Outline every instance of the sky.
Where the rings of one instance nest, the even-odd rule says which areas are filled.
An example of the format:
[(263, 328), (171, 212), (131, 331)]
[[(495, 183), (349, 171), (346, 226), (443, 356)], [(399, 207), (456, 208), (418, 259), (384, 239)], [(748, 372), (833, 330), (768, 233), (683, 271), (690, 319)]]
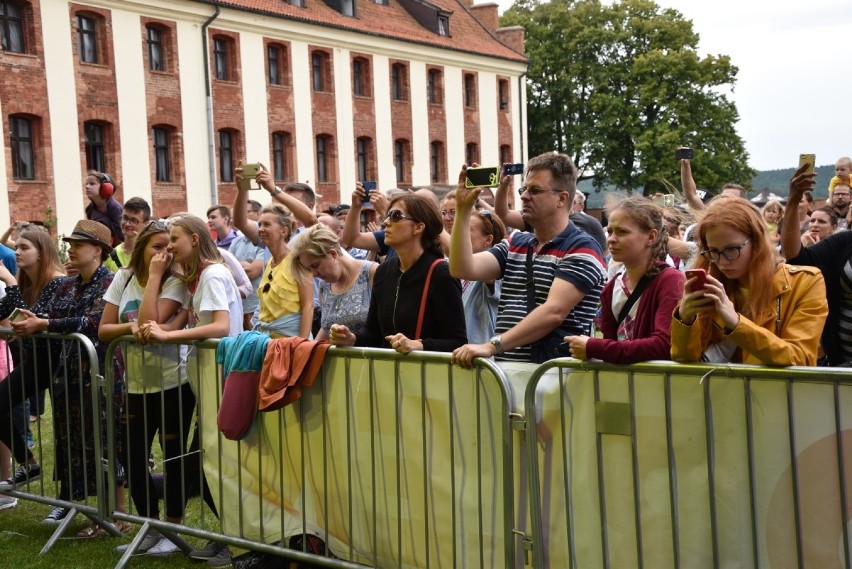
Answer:
[[(852, 3), (847, 0), (813, 0), (793, 2), (789, 0), (656, 0), (660, 6), (677, 10), (693, 22), (693, 28), (699, 35), (698, 55), (728, 55), (739, 71), (734, 89), (728, 96), (736, 103), (740, 116), (737, 131), (745, 142), (752, 167), (761, 170), (796, 167), (800, 153), (815, 153), (817, 165), (832, 164), (841, 156), (852, 156)], [(501, 10), (511, 7), (513, 0), (498, 0)]]

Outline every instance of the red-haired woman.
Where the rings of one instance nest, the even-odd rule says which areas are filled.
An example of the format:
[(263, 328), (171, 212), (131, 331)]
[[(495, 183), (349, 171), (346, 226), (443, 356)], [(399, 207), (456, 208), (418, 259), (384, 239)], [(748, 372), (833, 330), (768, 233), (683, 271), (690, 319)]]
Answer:
[(707, 270), (706, 286), (699, 288), (699, 277), (687, 279), (684, 295), (672, 321), (672, 360), (684, 362), (711, 361), (786, 366), (816, 364), (820, 337), (827, 315), (826, 290), (822, 274), (816, 268), (791, 266), (781, 262), (768, 238), (764, 221), (755, 207), (743, 198), (720, 198), (710, 203), (697, 229), (698, 241), (701, 251), (695, 267)]

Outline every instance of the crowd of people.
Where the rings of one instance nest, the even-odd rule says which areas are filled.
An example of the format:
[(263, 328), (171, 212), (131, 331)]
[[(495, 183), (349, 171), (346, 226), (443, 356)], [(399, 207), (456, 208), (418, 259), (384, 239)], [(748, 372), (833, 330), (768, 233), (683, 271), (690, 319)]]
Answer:
[[(827, 206), (814, 208), (815, 174), (805, 164), (792, 176), (787, 206), (772, 200), (760, 209), (746, 199), (744, 187), (727, 183), (713, 199), (703, 199), (693, 180), (690, 160), (681, 160), (683, 203), (614, 194), (607, 199), (605, 227), (585, 210), (585, 196), (577, 190), (577, 168), (567, 156), (549, 152), (529, 160), (519, 188), (520, 210), (509, 209), (513, 176), (503, 175), (490, 204), (466, 184), (467, 164), (460, 169), (457, 187), (440, 199), (430, 189), (369, 191), (357, 183), (350, 202), (316, 214), (314, 189), (298, 182), (279, 189), (263, 166), (254, 180), (271, 196), (268, 206), (251, 199), (238, 168), (235, 203), (212, 205), (204, 219), (187, 212), (156, 220), (147, 201), (133, 196), (122, 206), (115, 201), (115, 181), (104, 173), (90, 171), (86, 178), (87, 214), (67, 237), (69, 261), (62, 263), (51, 235), (34, 225), (19, 225), (2, 237), (15, 248), (13, 257), (0, 245), (0, 280), (6, 286), (0, 309), (19, 342), (0, 384), (0, 442), (11, 450), (16, 467), (0, 485), (0, 493), (40, 479), (43, 471), (27, 445), (27, 402), (50, 387), (57, 452), (54, 474), (62, 500), (80, 500), (96, 492), (97, 473), (93, 432), (112, 420), (118, 435), (116, 479), (129, 482), (132, 504), (143, 517), (160, 518), (160, 505), (148, 460), (158, 433), (165, 465), (165, 518), (176, 523), (183, 519), (187, 496), (185, 455), (191, 444), (196, 397), (191, 351), (180, 342), (235, 336), (247, 329), (271, 336), (327, 340), (334, 345), (383, 347), (403, 355), (420, 350), (451, 353), (453, 363), (469, 368), (477, 357), (536, 363), (563, 356), (620, 364), (669, 359), (679, 362), (752, 363), (773, 366), (847, 365), (852, 359), (852, 232), (845, 230), (850, 219), (850, 158), (839, 159)], [(100, 368), (113, 365), (115, 414), (94, 425), (88, 360), (67, 342), (27, 337), (37, 332), (82, 333), (94, 343)], [(151, 529), (137, 551), (166, 556), (179, 550), (168, 538)], [(217, 568), (231, 564), (228, 548), (213, 544), (192, 553)], [(110, 362), (103, 361), (110, 341), (127, 334), (146, 347), (129, 345)], [(375, 209), (382, 224), (362, 227), (363, 208)], [(58, 506), (44, 522), (59, 523), (69, 510)], [(81, 530), (79, 537), (105, 535), (95, 523)], [(0, 494), (0, 509), (14, 506), (14, 499)], [(115, 506), (126, 508), (120, 490)]]

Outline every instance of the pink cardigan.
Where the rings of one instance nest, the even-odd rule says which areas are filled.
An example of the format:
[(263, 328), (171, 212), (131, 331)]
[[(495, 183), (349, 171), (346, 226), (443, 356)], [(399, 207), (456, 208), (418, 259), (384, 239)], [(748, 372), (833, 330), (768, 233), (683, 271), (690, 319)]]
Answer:
[(663, 269), (648, 285), (638, 300), (634, 329), (635, 340), (617, 341), (617, 316), (612, 313), (613, 288), (617, 283), (618, 278), (611, 279), (604, 288), (601, 294), (602, 314), (600, 328), (603, 334), (604, 339), (590, 338), (586, 346), (586, 354), (588, 358), (595, 358), (609, 363), (628, 364), (651, 360), (669, 360), (671, 347), (671, 327), (672, 315), (683, 294), (685, 278), (681, 272), (670, 267)]

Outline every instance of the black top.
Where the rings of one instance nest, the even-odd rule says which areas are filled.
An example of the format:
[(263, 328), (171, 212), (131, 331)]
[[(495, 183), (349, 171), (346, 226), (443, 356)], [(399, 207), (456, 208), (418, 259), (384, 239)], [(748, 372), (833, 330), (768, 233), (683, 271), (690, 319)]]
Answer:
[(787, 260), (788, 264), (794, 265), (798, 264), (818, 267), (823, 273), (826, 288), (829, 311), (822, 337), (823, 348), (828, 356), (830, 365), (834, 366), (846, 363), (847, 358), (842, 353), (839, 323), (844, 300), (842, 277), (846, 266), (852, 257), (852, 230), (842, 230), (809, 247), (802, 247), (796, 257)]
[(431, 264), (439, 257), (427, 251), (405, 272), (401, 271), (398, 257), (386, 260), (376, 271), (365, 329), (356, 339), (356, 345), (391, 348), (385, 337), (400, 332), (410, 339), (421, 339), (425, 351), (449, 352), (467, 342), (461, 287), (459, 281), (450, 276), (447, 262), (441, 262), (434, 268), (427, 298), (421, 334), (421, 338), (414, 338), (422, 295), (427, 273)]
[(607, 246), (607, 236), (600, 222), (594, 217), (584, 213), (572, 213), (570, 216), (570, 221), (583, 231), (592, 237), (599, 245), (604, 252)]

